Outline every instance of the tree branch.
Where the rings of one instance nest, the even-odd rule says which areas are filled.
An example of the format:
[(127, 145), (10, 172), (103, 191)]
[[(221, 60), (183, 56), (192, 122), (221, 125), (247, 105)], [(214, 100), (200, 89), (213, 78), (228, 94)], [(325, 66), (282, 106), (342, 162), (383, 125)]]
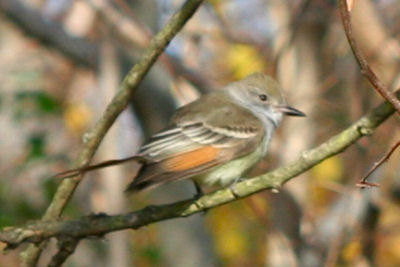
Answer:
[[(376, 91), (385, 99), (390, 102), (400, 115), (400, 101), (396, 98), (395, 94), (388, 90), (388, 88), (377, 76), (368, 63), (363, 53), (359, 47), (354, 37), (351, 22), (351, 17), (350, 13), (354, 3), (349, 1), (350, 5), (348, 4), (348, 0), (340, 0), (340, 11), (342, 22), (348, 42), (351, 48), (360, 68), (361, 72), (367, 79), (371, 84)], [(376, 163), (360, 181), (357, 185), (360, 187), (369, 187), (380, 186), (377, 184), (368, 182), (367, 180), (368, 176), (374, 172), (379, 166), (385, 162), (396, 149), (400, 145), (399, 141), (378, 163)]]
[(361, 74), (364, 75), (371, 84), (376, 91), (385, 99), (391, 103), (400, 115), (400, 101), (396, 97), (394, 93), (388, 90), (387, 86), (380, 80), (372, 69), (369, 65), (363, 53), (360, 49), (354, 37), (351, 22), (351, 14), (350, 16), (351, 7), (348, 6), (348, 0), (340, 0), (340, 12), (342, 20), (343, 25), (348, 42), (351, 48), (357, 62), (361, 70)]
[[(156, 60), (176, 34), (181, 30), (184, 25), (195, 12), (204, 0), (187, 0), (183, 5), (180, 10), (176, 12), (162, 30), (155, 35), (140, 60), (128, 73), (122, 83), (119, 90), (112, 100), (95, 126), (84, 135), (84, 145), (77, 161), (76, 167), (82, 167), (89, 164), (102, 139), (117, 117), (127, 106), (137, 87)], [(57, 189), (52, 201), (46, 211), (42, 219), (45, 221), (57, 219), (62, 212), (82, 178), (82, 175), (74, 178), (64, 180)], [(34, 266), (42, 249), (36, 246), (30, 246), (27, 250), (21, 253), (21, 258), (24, 266)]]
[(58, 251), (52, 258), (49, 264), (48, 263), (48, 267), (52, 267), (61, 266), (70, 255), (73, 254), (79, 242), (79, 239), (78, 239), (66, 237), (64, 238), (59, 240), (58, 245)]
[[(9, 248), (13, 248), (24, 242), (32, 242), (37, 243), (52, 237), (63, 238), (67, 237), (75, 239), (79, 239), (91, 236), (101, 236), (110, 232), (129, 228), (136, 229), (152, 223), (173, 218), (184, 217), (222, 205), (253, 194), (266, 189), (277, 189), (292, 178), (302, 173), (328, 158), (343, 151), (363, 136), (371, 135), (377, 127), (393, 113), (395, 109), (386, 101), (343, 131), (315, 148), (303, 153), (299, 159), (293, 163), (257, 177), (240, 182), (229, 188), (222, 189), (204, 196), (196, 200), (187, 200), (171, 204), (156, 206), (150, 206), (138, 211), (113, 216), (101, 215), (94, 215), (83, 217), (79, 220), (65, 221), (38, 221), (29, 223), (21, 227), (11, 227), (0, 232), (0, 240), (8, 244)], [(400, 92), (396, 94), (400, 96)]]
[(378, 168), (384, 163), (389, 160), (389, 159), (391, 156), (400, 145), (400, 141), (397, 141), (391, 148), (390, 150), (386, 152), (384, 156), (379, 160), (373, 164), (373, 165), (367, 173), (361, 180), (357, 185), (358, 186), (364, 188), (362, 187), (378, 186), (378, 184), (367, 182), (368, 177)]

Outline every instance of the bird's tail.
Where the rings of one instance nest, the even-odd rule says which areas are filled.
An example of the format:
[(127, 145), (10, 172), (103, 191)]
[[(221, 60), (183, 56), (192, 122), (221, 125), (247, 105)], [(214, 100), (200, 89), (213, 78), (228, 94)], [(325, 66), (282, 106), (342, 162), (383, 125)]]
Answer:
[(130, 161), (136, 161), (140, 163), (144, 162), (144, 158), (140, 156), (134, 155), (136, 156), (133, 156), (121, 159), (111, 160), (106, 161), (96, 164), (82, 167), (61, 172), (54, 175), (55, 178), (59, 178), (61, 179), (68, 178), (82, 174), (91, 171), (107, 167), (121, 164)]

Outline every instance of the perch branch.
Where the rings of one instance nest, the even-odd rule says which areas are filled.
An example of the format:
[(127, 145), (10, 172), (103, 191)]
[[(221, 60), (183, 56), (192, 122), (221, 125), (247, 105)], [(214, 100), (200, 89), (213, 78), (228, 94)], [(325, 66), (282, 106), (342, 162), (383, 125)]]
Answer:
[(150, 206), (138, 211), (113, 216), (101, 215), (94, 215), (83, 217), (78, 220), (66, 221), (40, 221), (32, 222), (20, 227), (10, 227), (0, 232), (0, 241), (6, 242), (9, 248), (13, 248), (24, 242), (31, 242), (38, 243), (52, 237), (62, 238), (69, 237), (77, 240), (91, 236), (101, 236), (110, 232), (129, 228), (136, 229), (152, 223), (173, 218), (184, 217), (216, 207), (267, 189), (277, 189), (292, 178), (306, 171), (322, 161), (343, 151), (363, 136), (371, 135), (376, 128), (394, 112), (392, 105), (386, 102), (373, 110), (343, 131), (315, 148), (303, 153), (299, 159), (291, 164), (262, 175), (240, 182), (229, 188), (222, 189), (204, 196), (196, 200), (187, 200), (171, 204), (156, 206)]

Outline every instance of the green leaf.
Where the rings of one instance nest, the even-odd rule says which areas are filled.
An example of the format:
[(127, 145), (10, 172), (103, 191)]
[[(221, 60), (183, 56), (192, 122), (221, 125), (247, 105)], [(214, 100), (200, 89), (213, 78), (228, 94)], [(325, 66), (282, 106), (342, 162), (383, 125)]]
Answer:
[(45, 136), (44, 134), (35, 134), (31, 136), (30, 136), (28, 140), (28, 144), (29, 150), (28, 160), (36, 159), (44, 157), (46, 153), (45, 152), (46, 141)]

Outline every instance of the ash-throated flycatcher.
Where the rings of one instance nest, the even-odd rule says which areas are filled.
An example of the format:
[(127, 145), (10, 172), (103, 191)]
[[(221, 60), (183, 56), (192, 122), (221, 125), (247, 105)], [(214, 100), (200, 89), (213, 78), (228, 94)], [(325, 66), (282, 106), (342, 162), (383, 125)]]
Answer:
[(194, 180), (196, 184), (212, 185), (217, 184), (224, 186), (229, 185), (240, 177), (260, 160), (266, 153), (270, 142), (275, 130), (279, 125), (283, 115), (298, 116), (306, 116), (302, 112), (287, 105), (277, 82), (267, 75), (255, 73), (242, 80), (234, 82), (219, 90), (205, 95), (193, 102), (178, 109), (171, 119), (168, 127), (162, 131), (153, 135), (147, 143), (141, 147), (137, 155), (125, 159), (108, 161), (94, 165), (64, 172), (57, 175), (59, 177), (70, 177), (84, 172), (133, 160), (139, 161), (143, 165), (134, 179), (128, 187), (127, 191), (139, 191), (169, 182), (190, 178)]

